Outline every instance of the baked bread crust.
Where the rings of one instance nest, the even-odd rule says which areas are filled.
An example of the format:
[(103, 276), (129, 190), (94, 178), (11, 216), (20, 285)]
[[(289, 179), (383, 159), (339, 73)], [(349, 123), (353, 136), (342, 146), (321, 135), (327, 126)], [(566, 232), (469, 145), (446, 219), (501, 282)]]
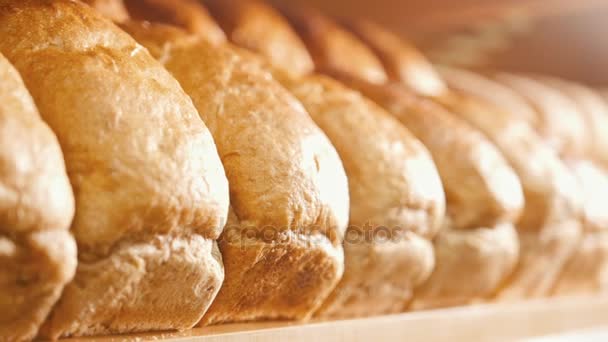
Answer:
[[(415, 89), (417, 93), (432, 97), (460, 118), (479, 129), (501, 149), (521, 179), (526, 200), (526, 206), (522, 217), (516, 222), (520, 229), (532, 229), (540, 232), (541, 239), (526, 233), (526, 249), (520, 250), (522, 261), (510, 279), (512, 284), (518, 284), (501, 293), (512, 292), (513, 296), (541, 295), (547, 293), (574, 247), (580, 226), (577, 221), (580, 210), (580, 204), (576, 195), (563, 194), (559, 187), (564, 187), (573, 193), (577, 193), (576, 183), (569, 171), (552, 153), (542, 146), (543, 142), (527, 124), (489, 106), (483, 104), (468, 95), (449, 91), (428, 62), (415, 48), (394, 35), (374, 25), (359, 22), (351, 25), (351, 29), (369, 45), (378, 55), (388, 70), (394, 70), (388, 74), (392, 79)], [(431, 83), (430, 78), (436, 78), (434, 83), (440, 85), (431, 91), (410, 81), (417, 77)], [(530, 262), (545, 260), (549, 260), (539, 268)], [(537, 269), (537, 273), (530, 273), (529, 269)], [(555, 253), (543, 256), (548, 250)], [(527, 116), (537, 118), (534, 112)], [(554, 200), (556, 205), (546, 205)]]
[(583, 197), (583, 234), (580, 242), (572, 256), (564, 268), (553, 290), (553, 294), (581, 295), (599, 292), (605, 292), (608, 288), (608, 210), (607, 206), (608, 200), (608, 177), (606, 171), (600, 168), (595, 164), (586, 159), (570, 163), (570, 168), (578, 180)]
[(147, 52), (126, 34), (79, 2), (63, 0), (36, 0), (16, 1), (2, 0), (0, 4), (0, 49), (21, 73), (44, 119), (56, 133), (64, 153), (68, 172), (74, 190), (77, 210), (72, 227), (79, 249), (79, 262), (75, 278), (67, 287), (41, 332), (43, 337), (56, 338), (61, 336), (88, 335), (189, 328), (197, 323), (219, 290), (224, 275), (216, 241), (226, 221), (228, 202), (227, 181), (210, 133), (200, 119), (191, 101), (172, 77)]
[(74, 275), (77, 259), (75, 242), (68, 230), (74, 214), (74, 199), (65, 169), (63, 157), (56, 137), (42, 120), (21, 78), (11, 64), (0, 53), (0, 265), (0, 313), (0, 339), (10, 341), (32, 340), (64, 288)]
[(601, 130), (602, 124), (593, 120), (598, 116), (605, 115), (601, 113), (589, 112), (585, 104), (587, 94), (559, 81), (539, 77), (518, 75), (499, 74), (494, 77), (506, 84), (521, 96), (535, 111), (540, 118), (538, 130), (549, 143), (554, 142), (553, 147), (565, 161), (572, 173), (577, 177), (578, 187), (576, 191), (580, 193), (583, 205), (579, 217), (583, 228), (583, 233), (553, 290), (557, 294), (577, 294), (591, 289), (600, 290), (606, 283), (606, 258), (608, 254), (605, 230), (607, 227), (605, 218), (606, 206), (606, 195), (604, 187), (608, 182), (607, 174), (591, 161), (597, 157), (595, 151), (597, 129)]
[[(402, 122), (430, 150), (443, 181), (447, 202), (447, 224), (435, 241), (436, 267), (440, 271), (446, 267), (456, 274), (461, 269), (450, 269), (449, 265), (481, 262), (485, 270), (478, 273), (488, 275), (477, 288), (468, 284), (467, 277), (451, 275), (447, 272), (436, 272), (416, 294), (411, 308), (425, 308), (466, 303), (490, 296), (511, 272), (517, 260), (518, 244), (514, 234), (504, 234), (499, 227), (504, 224), (512, 231), (510, 223), (517, 220), (523, 206), (523, 197), (519, 180), (498, 151), (480, 133), (433, 102), (414, 95), (404, 85), (392, 84), (377, 84), (376, 80), (367, 77), (354, 68), (347, 70), (351, 63), (343, 63), (339, 69), (327, 70), (330, 63), (319, 59), (329, 55), (326, 60), (355, 56), (364, 49), (371, 55), (375, 57), (372, 51), (354, 35), (342, 29), (327, 18), (319, 19), (321, 14), (310, 15), (306, 12), (299, 11), (289, 17), (311, 51), (319, 68), (342, 80), (382, 106)], [(339, 31), (342, 37), (348, 36), (349, 45), (332, 44), (331, 34)], [(445, 241), (456, 241), (454, 234), (470, 239), (467, 243), (449, 244)], [(473, 229), (482, 234), (493, 235), (497, 238), (478, 238), (466, 230)], [(456, 245), (461, 248), (477, 249), (477, 254), (466, 251), (457, 254), (453, 249)], [(496, 240), (511, 237), (511, 243), (496, 244)], [(323, 23), (324, 31), (315, 30), (319, 22)], [(486, 251), (490, 251), (484, 259), (477, 256)], [(450, 238), (442, 239), (442, 234), (452, 234)], [(455, 285), (454, 280), (465, 281), (460, 285)], [(463, 293), (457, 293), (451, 289), (463, 289)], [(322, 53), (318, 53), (318, 45), (324, 48)], [(487, 292), (475, 292), (484, 288)]]
[[(304, 6), (299, 6), (291, 2), (272, 1), (273, 5), (287, 18), (302, 40), (306, 45), (315, 65), (316, 70), (323, 72), (337, 72), (351, 75), (376, 84), (381, 84), (388, 81), (388, 77), (380, 60), (363, 44), (354, 36), (335, 24), (332, 20), (313, 8)], [(345, 56), (347, 56), (349, 62), (345, 63)]]
[(230, 41), (237, 45), (265, 56), (272, 64), (291, 74), (299, 76), (310, 74), (314, 69), (314, 64), (311, 57), (303, 43), (295, 32), (289, 28), (289, 25), (283, 17), (272, 8), (260, 1), (240, 0), (204, 0), (203, 2), (208, 8), (228, 37)]
[[(328, 78), (317, 75), (312, 75), (294, 81), (288, 87), (303, 103), (315, 121), (328, 136), (340, 154), (348, 176), (351, 198), (350, 227), (346, 236), (355, 238), (345, 240), (345, 275), (341, 282), (316, 315), (323, 318), (356, 317), (401, 312), (412, 299), (413, 290), (430, 276), (434, 265), (433, 247), (429, 241), (436, 236), (444, 217), (444, 193), (438, 173), (428, 151), (405, 128), (378, 106), (357, 93)], [(390, 239), (383, 239), (382, 233), (390, 233)], [(366, 235), (364, 240), (356, 239)]]
[(584, 141), (588, 143), (585, 153), (585, 157), (590, 159), (604, 169), (608, 169), (608, 105), (603, 100), (600, 95), (584, 85), (549, 77), (543, 77), (538, 79), (561, 92), (565, 96), (572, 100), (576, 108), (580, 118), (583, 120), (587, 134), (590, 137)]
[[(511, 273), (517, 263), (519, 248), (516, 235), (507, 232), (513, 229), (511, 223), (517, 221), (523, 205), (523, 197), (520, 182), (502, 156), (481, 134), (433, 102), (416, 97), (397, 85), (382, 86), (351, 78), (347, 82), (384, 107), (404, 124), (422, 141), (432, 154), (443, 182), (447, 201), (447, 223), (435, 241), (436, 266), (437, 270), (417, 293), (410, 308), (419, 309), (469, 303), (491, 296)], [(461, 273), (464, 264), (476, 265), (476, 275), (480, 276), (479, 283), (474, 286), (468, 283), (469, 278)], [(445, 265), (460, 265), (456, 270)], [(501, 241), (510, 237), (513, 241)], [(483, 288), (487, 292), (477, 292)], [(482, 280), (481, 275), (489, 276)], [(461, 279), (462, 284), (454, 283)], [(463, 250), (456, 252), (457, 247)], [(457, 289), (464, 291), (458, 294)]]
[[(588, 208), (583, 203), (578, 182), (571, 170), (567, 167), (534, 130), (532, 126), (541, 122), (532, 108), (516, 93), (509, 88), (481, 75), (465, 70), (443, 67), (438, 69), (451, 88), (476, 98), (461, 113), (482, 130), (500, 147), (520, 177), (526, 197), (526, 206), (523, 217), (518, 223), (522, 243), (520, 265), (498, 298), (506, 299), (542, 296), (549, 294), (564, 267), (576, 249), (580, 235), (580, 220), (581, 208)], [(490, 117), (490, 122), (483, 119)]]
[(267, 319), (308, 319), (336, 285), (343, 273), (343, 252), (341, 244), (348, 219), (349, 202), (347, 181), (341, 161), (325, 135), (316, 127), (300, 103), (274, 80), (261, 66), (257, 58), (229, 46), (216, 46), (172, 27), (152, 24), (130, 23), (124, 28), (151, 51), (177, 78), (191, 97), (215, 138), (230, 183), (231, 213), (225, 233), (219, 241), (226, 269), (226, 279), (220, 293), (201, 323), (206, 324)]
[(492, 76), (497, 81), (507, 86), (521, 96), (534, 111), (538, 119), (535, 129), (544, 141), (563, 158), (578, 158), (586, 153), (589, 142), (585, 123), (578, 113), (575, 102), (564, 96), (558, 91), (533, 78), (522, 75), (503, 73), (498, 73)]
[(345, 26), (371, 49), (379, 57), (390, 80), (398, 81), (407, 86), (417, 94), (426, 96), (435, 97), (440, 96), (448, 92), (448, 88), (427, 59), (412, 45), (400, 37), (395, 35), (372, 22), (364, 20), (353, 20), (355, 21), (345, 22)]
[(562, 273), (554, 289), (554, 294), (583, 294), (593, 292), (604, 291), (608, 290), (608, 174), (605, 168), (606, 129), (608, 128), (608, 108), (599, 96), (589, 89), (575, 83), (547, 77), (536, 79), (559, 91), (566, 97), (572, 100), (577, 110), (579, 117), (584, 121), (586, 130), (589, 134), (587, 150), (582, 159), (571, 160), (568, 164), (573, 173), (577, 177), (583, 197), (583, 236), (579, 246)]
[(141, 21), (145, 20), (152, 22), (174, 25), (192, 33), (203, 35), (209, 41), (215, 44), (225, 43), (226, 39), (224, 32), (216, 25), (207, 12), (205, 8), (201, 5), (199, 0), (124, 0), (129, 15), (132, 20)]
[[(259, 1), (243, 0), (207, 1), (211, 6), (211, 11), (233, 42), (261, 54), (273, 65), (274, 76), (301, 101), (317, 125), (326, 133), (342, 159), (348, 177), (351, 198), (350, 225), (345, 243), (345, 273), (340, 283), (316, 313), (316, 317), (331, 318), (358, 317), (401, 312), (411, 299), (414, 289), (429, 277), (434, 265), (433, 250), (429, 240), (435, 236), (444, 215), (444, 195), (439, 177), (428, 151), (397, 121), (376, 104), (328, 77), (311, 73), (313, 65), (292, 64), (291, 60), (311, 61), (306, 48), (284, 18), (272, 8)], [(282, 50), (290, 51), (291, 58), (285, 58)], [(255, 39), (262, 32), (268, 32), (263, 39)]]

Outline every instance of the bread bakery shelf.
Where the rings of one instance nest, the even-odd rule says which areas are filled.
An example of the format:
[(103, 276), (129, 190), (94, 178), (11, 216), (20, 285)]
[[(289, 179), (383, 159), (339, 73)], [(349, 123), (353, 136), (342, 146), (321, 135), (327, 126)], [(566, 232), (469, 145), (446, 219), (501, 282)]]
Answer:
[(293, 323), (262, 323), (215, 326), (177, 333), (162, 333), (83, 339), (77, 341), (93, 341), (97, 342), (158, 340), (187, 342), (191, 341), (214, 342), (277, 341), (368, 341), (401, 340), (405, 337), (413, 341), (442, 341), (446, 340), (463, 341), (496, 340), (497, 338), (509, 340), (589, 329), (608, 325), (608, 296), (601, 297), (576, 297), (533, 301), (508, 304), (492, 304), (412, 313), (356, 320), (301, 324)]

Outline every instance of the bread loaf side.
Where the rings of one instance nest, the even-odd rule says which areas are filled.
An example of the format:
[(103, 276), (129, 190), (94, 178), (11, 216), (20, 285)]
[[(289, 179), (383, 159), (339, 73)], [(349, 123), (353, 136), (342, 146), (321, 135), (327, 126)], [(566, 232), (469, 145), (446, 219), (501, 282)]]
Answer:
[(72, 227), (79, 249), (79, 263), (75, 278), (69, 285), (42, 330), (42, 336), (49, 338), (156, 330), (187, 329), (197, 323), (219, 290), (223, 277), (223, 269), (216, 241), (226, 221), (228, 206), (227, 181), (212, 138), (192, 103), (176, 81), (133, 39), (85, 5), (75, 1), (53, 0), (6, 1), (0, 2), (0, 49), (21, 73), (44, 119), (57, 135), (65, 156), (68, 174), (75, 192), (76, 214)]

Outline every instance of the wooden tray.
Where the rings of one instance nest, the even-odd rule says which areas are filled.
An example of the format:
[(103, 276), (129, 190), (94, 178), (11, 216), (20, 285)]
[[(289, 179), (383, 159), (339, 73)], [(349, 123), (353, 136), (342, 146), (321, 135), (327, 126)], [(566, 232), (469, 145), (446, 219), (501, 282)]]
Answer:
[(291, 323), (258, 323), (225, 325), (194, 329), (189, 331), (176, 333), (161, 333), (82, 339), (72, 339), (66, 341), (94, 341), (98, 342), (159, 340), (187, 342), (192, 341), (215, 342), (274, 341), (315, 341), (402, 341), (406, 339), (412, 341), (483, 341), (510, 340), (562, 333), (608, 326), (608, 296), (600, 297), (577, 297), (531, 301), (509, 304), (482, 305), (418, 312), (364, 319), (327, 322), (313, 322), (305, 324)]

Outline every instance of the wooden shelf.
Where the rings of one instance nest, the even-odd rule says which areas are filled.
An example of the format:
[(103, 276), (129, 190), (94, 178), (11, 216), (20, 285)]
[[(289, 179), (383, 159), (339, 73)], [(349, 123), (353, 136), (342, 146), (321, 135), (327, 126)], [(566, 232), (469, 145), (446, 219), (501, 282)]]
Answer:
[(305, 324), (291, 323), (259, 323), (226, 325), (201, 328), (179, 333), (160, 333), (84, 339), (73, 339), (68, 341), (93, 341), (97, 342), (157, 340), (187, 342), (191, 341), (210, 342), (279, 341), (374, 341), (401, 341), (405, 338), (414, 341), (460, 341), (509, 340), (556, 334), (608, 326), (608, 296), (601, 297), (576, 297), (533, 301), (509, 304), (483, 305), (419, 312), (365, 319), (328, 322), (313, 322)]

